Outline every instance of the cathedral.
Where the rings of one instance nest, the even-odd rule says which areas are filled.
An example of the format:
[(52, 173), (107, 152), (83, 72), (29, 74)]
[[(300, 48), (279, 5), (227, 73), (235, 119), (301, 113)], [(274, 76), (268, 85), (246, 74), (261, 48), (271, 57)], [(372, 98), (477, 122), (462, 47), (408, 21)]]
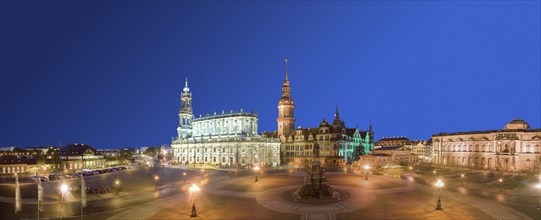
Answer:
[(258, 115), (254, 112), (245, 112), (241, 109), (237, 112), (222, 112), (218, 115), (215, 111), (213, 115), (207, 114), (194, 119), (192, 104), (192, 94), (188, 86), (188, 81), (186, 78), (186, 83), (181, 95), (181, 105), (179, 113), (179, 121), (177, 131), (178, 135), (172, 142), (174, 159), (180, 164), (211, 164), (221, 167), (234, 167), (238, 168), (258, 166), (278, 166), (280, 162), (280, 141), (276, 138), (260, 136), (257, 132), (258, 126)]
[(317, 150), (319, 154), (319, 161), (324, 165), (342, 165), (350, 163), (359, 158), (359, 155), (366, 154), (372, 150), (374, 145), (374, 134), (371, 123), (368, 130), (362, 131), (356, 128), (347, 128), (344, 121), (339, 118), (338, 104), (334, 115), (334, 120), (330, 123), (323, 119), (317, 128), (303, 128), (299, 125), (295, 130), (295, 119), (294, 114), (295, 104), (291, 96), (290, 82), (288, 76), (287, 59), (285, 59), (286, 68), (285, 71), (285, 78), (282, 89), (282, 96), (278, 102), (277, 132), (269, 133), (263, 133), (263, 136), (270, 138), (279, 138), (281, 143), (280, 156), (281, 163), (285, 165), (302, 165), (311, 164), (314, 159), (314, 150)]

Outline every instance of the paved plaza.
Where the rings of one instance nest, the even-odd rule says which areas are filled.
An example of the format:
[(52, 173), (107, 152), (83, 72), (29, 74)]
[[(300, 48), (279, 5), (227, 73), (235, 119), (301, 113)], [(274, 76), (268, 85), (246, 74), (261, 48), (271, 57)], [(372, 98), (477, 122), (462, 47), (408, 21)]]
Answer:
[[(315, 219), (473, 219), (539, 219), (537, 210), (531, 205), (518, 205), (511, 199), (499, 201), (490, 197), (485, 198), (467, 195), (466, 188), (456, 187), (457, 182), (450, 183), (440, 191), (443, 211), (435, 210), (437, 190), (429, 184), (419, 184), (430, 179), (422, 176), (415, 177), (406, 174), (401, 178), (397, 178), (378, 175), (369, 175), (366, 181), (364, 173), (326, 172), (327, 182), (341, 196), (333, 198), (294, 200), (291, 194), (303, 184), (305, 172), (297, 170), (276, 170), (263, 172), (256, 183), (254, 174), (246, 171), (236, 175), (230, 175), (228, 171), (208, 171), (202, 175), (200, 171), (188, 170), (175, 167), (143, 169), (107, 176), (88, 178), (90, 184), (97, 184), (102, 180), (108, 181), (122, 176), (127, 189), (118, 195), (112, 194), (89, 198), (89, 207), (85, 208), (85, 218), (90, 219)], [(2, 215), (15, 219), (24, 219), (35, 218), (35, 199), (23, 198), (23, 213), (13, 214), (13, 204), (8, 201), (6, 196), (2, 196)], [(59, 218), (56, 207), (59, 203), (52, 192), (48, 197), (47, 212), (42, 214), (42, 218)], [(80, 218), (79, 213), (78, 198), (74, 195), (63, 218)], [(191, 183), (201, 185), (201, 190), (195, 194), (187, 191)], [(162, 182), (156, 185), (150, 178), (155, 173), (161, 174)], [(197, 212), (197, 218), (190, 217), (194, 201)], [(482, 191), (470, 187), (469, 190)], [(25, 192), (27, 197), (32, 192)]]
[[(495, 202), (463, 195), (451, 192), (442, 192), (443, 211), (435, 210), (436, 199), (433, 188), (422, 185), (405, 180), (379, 176), (370, 176), (366, 182), (363, 175), (336, 173), (328, 173), (329, 183), (338, 191), (350, 193), (347, 197), (330, 201), (294, 201), (289, 196), (291, 192), (303, 183), (302, 173), (287, 173), (260, 177), (257, 183), (252, 176), (228, 179), (207, 185), (197, 196), (195, 202), (199, 218), (204, 219), (393, 219), (397, 218), (404, 219), (533, 219), (513, 209)], [(164, 202), (156, 203), (164, 205), (156, 209), (150, 206), (132, 208), (112, 217), (111, 219), (125, 219), (129, 218), (152, 219), (190, 219), (192, 208), (191, 200), (189, 194), (184, 194), (168, 198)]]

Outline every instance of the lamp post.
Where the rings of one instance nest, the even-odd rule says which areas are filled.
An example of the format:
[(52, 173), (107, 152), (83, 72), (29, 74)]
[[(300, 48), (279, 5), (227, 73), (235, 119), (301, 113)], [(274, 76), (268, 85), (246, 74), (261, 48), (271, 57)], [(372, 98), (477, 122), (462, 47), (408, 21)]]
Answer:
[(190, 217), (197, 217), (197, 212), (195, 204), (195, 199), (196, 193), (200, 190), (199, 186), (198, 186), (194, 184), (189, 188), (189, 190), (192, 194), (193, 196), (192, 209)]
[(118, 195), (120, 190), (120, 181), (117, 179), (114, 184), (115, 184), (115, 194)]
[(62, 219), (64, 211), (64, 195), (67, 191), (68, 190), (68, 186), (67, 185), (63, 183), (63, 185), (62, 183), (60, 187), (61, 193), (61, 202), (60, 206), (61, 204), (60, 213), (61, 211), (60, 215), (60, 219)]
[(258, 171), (260, 170), (259, 166), (255, 166), (254, 168), (255, 174), (255, 182), (258, 182)]
[(436, 170), (433, 170), (433, 175), (435, 181), (436, 179)]
[(186, 182), (186, 177), (185, 179), (186, 173), (187, 172), (183, 172), (182, 174), (183, 176), (183, 180), (185, 184)]
[(436, 207), (435, 209), (438, 210), (442, 210), (441, 204), (440, 193), (440, 188), (444, 186), (444, 184), (442, 180), (440, 179), (438, 179), (436, 183), (435, 184), (435, 185), (438, 190), (437, 193), (438, 191), (438, 197)]
[(541, 181), (538, 181), (540, 182), (536, 185), (534, 186), (539, 189), (539, 193), (538, 195), (539, 201), (539, 203), (537, 203), (537, 211), (541, 211)]
[(501, 178), (500, 177), (498, 181), (499, 187), (499, 192), (502, 192), (502, 185), (503, 179)]
[(164, 164), (167, 163), (167, 156), (168, 152), (164, 149), (162, 151)]
[(365, 172), (365, 179), (367, 182), (368, 178), (368, 171), (370, 168), (370, 166), (366, 164), (365, 164), (363, 168), (364, 168)]
[(81, 193), (81, 204), (80, 209), (81, 215), (81, 219), (83, 219), (83, 208), (86, 207), (86, 185), (84, 181), (83, 168), (84, 170), (85, 165), (84, 154), (82, 155), (81, 156), (82, 165), (81, 170), (81, 177), (80, 181), (81, 181), (80, 187)]
[(461, 174), (462, 183), (462, 187), (464, 187), (464, 181), (465, 175), (463, 174)]
[(160, 176), (156, 175), (154, 177), (155, 183), (155, 187), (157, 191), (158, 188), (158, 183), (159, 177)]

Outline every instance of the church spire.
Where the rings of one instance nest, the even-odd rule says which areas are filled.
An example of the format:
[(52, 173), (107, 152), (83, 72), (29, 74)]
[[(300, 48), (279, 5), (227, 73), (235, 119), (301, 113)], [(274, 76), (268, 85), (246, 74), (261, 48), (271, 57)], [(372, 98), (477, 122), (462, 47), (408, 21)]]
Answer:
[(283, 83), (282, 92), (282, 96), (278, 102), (278, 111), (277, 126), (278, 130), (277, 132), (282, 142), (286, 140), (286, 136), (291, 134), (294, 129), (295, 118), (294, 117), (294, 111), (295, 105), (290, 93), (290, 82), (288, 78), (288, 59), (284, 57), (285, 67), (285, 79)]
[(188, 86), (188, 78), (186, 75), (185, 86), (183, 90), (183, 94), (181, 95), (185, 96), (189, 96), (190, 94), (189, 95), (190, 90)]
[(192, 132), (193, 118), (192, 99), (190, 90), (188, 86), (188, 79), (186, 75), (185, 86), (184, 88), (183, 88), (180, 100), (181, 100), (181, 104), (179, 114), (179, 125), (177, 129), (178, 135), (178, 139), (185, 139), (191, 136)]
[(370, 118), (370, 124), (369, 131), (373, 132), (371, 131), (373, 131), (372, 122), (372, 118)]
[(285, 80), (283, 84), (282, 93), (283, 91), (282, 97), (290, 97), (290, 87), (289, 89), (290, 83), (288, 79), (288, 59), (286, 58), (284, 58), (285, 64)]
[(285, 81), (288, 81), (288, 60), (287, 58), (288, 57), (284, 58), (285, 64)]
[(339, 114), (338, 103), (336, 103), (336, 109), (335, 114), (335, 118), (339, 118)]

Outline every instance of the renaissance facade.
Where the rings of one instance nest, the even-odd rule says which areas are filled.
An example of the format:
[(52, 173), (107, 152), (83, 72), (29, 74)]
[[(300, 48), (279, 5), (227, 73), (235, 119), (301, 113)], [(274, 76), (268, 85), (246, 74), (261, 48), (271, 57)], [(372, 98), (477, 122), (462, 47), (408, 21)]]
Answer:
[(432, 136), (433, 143), (433, 163), (442, 166), (448, 166), (467, 167), (507, 172), (531, 172), (535, 169), (539, 168), (540, 153), (541, 141), (541, 129), (531, 129), (528, 123), (520, 119), (515, 119), (508, 123), (503, 129), (498, 130), (446, 133), (436, 134)]
[(338, 106), (336, 106), (336, 110), (332, 124), (329, 124), (324, 118), (317, 128), (303, 128), (299, 126), (295, 130), (295, 119), (294, 114), (295, 104), (291, 96), (290, 82), (288, 79), (287, 58), (286, 63), (285, 78), (282, 89), (282, 96), (278, 102), (277, 132), (271, 133), (265, 133), (264, 136), (276, 138), (279, 138), (281, 142), (281, 163), (287, 165), (305, 165), (313, 163), (315, 150), (319, 153), (319, 160), (322, 165), (342, 165), (346, 163), (350, 163), (357, 159), (359, 155), (366, 154), (372, 150), (374, 145), (374, 134), (371, 123), (370, 128), (366, 131), (361, 131), (356, 128), (347, 128), (344, 121), (340, 119), (339, 115)]
[(173, 154), (176, 161), (182, 164), (213, 164), (222, 167), (236, 167), (269, 166), (278, 166), (280, 161), (280, 142), (277, 138), (263, 137), (257, 133), (258, 125), (258, 115), (254, 112), (244, 112), (242, 109), (237, 112), (223, 112), (220, 114), (207, 115), (194, 118), (192, 107), (192, 95), (188, 86), (187, 80), (181, 96), (181, 106), (179, 114), (179, 124), (177, 129), (178, 137), (172, 141)]

